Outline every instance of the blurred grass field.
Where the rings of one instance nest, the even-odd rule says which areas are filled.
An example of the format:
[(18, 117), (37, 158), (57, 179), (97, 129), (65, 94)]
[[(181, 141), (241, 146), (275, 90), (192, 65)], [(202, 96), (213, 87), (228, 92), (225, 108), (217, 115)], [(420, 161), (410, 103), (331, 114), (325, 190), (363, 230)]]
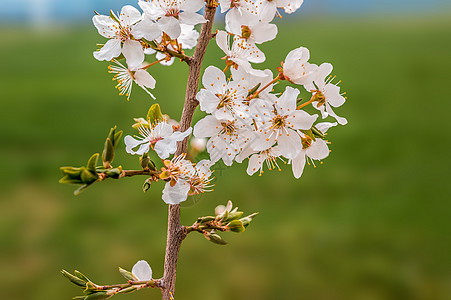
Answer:
[[(449, 114), (451, 103), (448, 94), (451, 64), (451, 17), (443, 15), (425, 17), (329, 19), (325, 16), (281, 23), (278, 39), (261, 46), (269, 59), (260, 66), (275, 69), (290, 50), (302, 45), (310, 49), (312, 63), (331, 62), (349, 100), (337, 113), (348, 118), (350, 125), (330, 130), (331, 156), (316, 168), (308, 167), (300, 180), (294, 180), (289, 166), (282, 172), (265, 172), (264, 176), (248, 177), (242, 164), (217, 172), (215, 192), (204, 195), (196, 205), (189, 200), (182, 212), (182, 224), (191, 224), (198, 216), (210, 214), (216, 206), (230, 199), (245, 212), (260, 211), (259, 215), (245, 233), (223, 235), (230, 244), (221, 248), (192, 233), (184, 242), (179, 260), (176, 299), (210, 299), (401, 300), (451, 300), (451, 212)], [(116, 267), (130, 268), (139, 259), (148, 259), (157, 278), (161, 276), (164, 257), (167, 206), (161, 201), (161, 185), (155, 185), (146, 195), (141, 192), (142, 177), (99, 183), (75, 198), (72, 194), (75, 187), (58, 184), (60, 165), (84, 165), (91, 153), (100, 152), (110, 127), (116, 125), (127, 134), (132, 134), (132, 118), (145, 115), (153, 100), (135, 86), (130, 103), (116, 93), (105, 63), (96, 62), (91, 53), (102, 38), (91, 28), (56, 29), (46, 34), (36, 33), (24, 28), (0, 28), (1, 85), (2, 89), (0, 171), (0, 291), (2, 299), (68, 299), (80, 292), (59, 274), (60, 268), (80, 270), (99, 283), (113, 283), (122, 281)], [(156, 96), (164, 112), (176, 119), (180, 117), (187, 68), (181, 63), (169, 68), (157, 66), (150, 70), (157, 80)], [(126, 155), (122, 142), (115, 161), (128, 168), (139, 168), (136, 158)], [(211, 42), (204, 67), (211, 64), (222, 66), (219, 49)], [(148, 291), (120, 297), (124, 299), (160, 299), (159, 291)], [(204, 115), (197, 111), (197, 120)]]

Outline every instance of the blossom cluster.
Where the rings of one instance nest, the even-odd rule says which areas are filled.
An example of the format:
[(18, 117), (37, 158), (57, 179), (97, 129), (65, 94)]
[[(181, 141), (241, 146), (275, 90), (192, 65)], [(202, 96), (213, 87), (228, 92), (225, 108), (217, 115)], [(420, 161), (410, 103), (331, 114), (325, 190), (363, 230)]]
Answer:
[[(266, 61), (265, 53), (259, 49), (259, 45), (275, 39), (278, 33), (277, 25), (272, 21), (283, 12), (290, 14), (301, 8), (303, 0), (218, 0), (221, 13), (225, 13), (225, 28), (213, 34), (217, 45), (224, 53), (225, 66), (222, 70), (214, 66), (207, 67), (202, 77), (203, 88), (195, 95), (201, 108), (207, 115), (186, 131), (180, 132), (176, 123), (172, 124), (169, 118), (153, 122), (139, 118), (134, 126), (138, 130), (139, 136), (125, 136), (126, 151), (131, 154), (144, 155), (153, 150), (162, 159), (163, 165), (160, 178), (166, 181), (162, 199), (168, 204), (178, 204), (189, 196), (210, 190), (211, 174), (210, 168), (221, 159), (227, 167), (236, 162), (241, 163), (248, 158), (247, 174), (263, 173), (265, 165), (270, 169), (281, 169), (281, 163), (290, 164), (295, 178), (301, 177), (306, 162), (325, 159), (330, 153), (325, 135), (330, 127), (347, 124), (346, 119), (337, 115), (334, 109), (343, 105), (346, 99), (331, 74), (333, 67), (328, 63), (317, 65), (310, 62), (310, 51), (303, 46), (290, 51), (275, 74), (270, 69), (260, 70), (252, 65)], [(109, 39), (102, 48), (94, 53), (95, 59), (113, 61), (116, 65), (110, 67), (110, 72), (115, 74), (120, 92), (129, 98), (133, 82), (148, 92), (155, 87), (156, 81), (148, 72), (148, 68), (155, 64), (171, 65), (175, 58), (187, 60), (184, 49), (195, 48), (199, 34), (194, 26), (207, 21), (199, 12), (206, 3), (216, 5), (216, 1), (192, 0), (141, 0), (137, 3), (144, 13), (131, 6), (125, 6), (117, 17), (113, 12), (109, 16), (95, 15), (93, 21), (100, 34)], [(185, 140), (192, 132), (196, 139), (209, 139), (205, 147), (211, 158), (194, 165), (184, 154), (168, 159), (176, 151), (178, 142)], [(283, 91), (274, 91), (281, 80), (288, 84)], [(155, 62), (145, 64), (145, 56), (155, 54)], [(309, 100), (298, 98), (302, 91), (308, 94)], [(125, 59), (125, 64), (119, 63), (119, 59)], [(331, 122), (324, 119), (335, 119)]]

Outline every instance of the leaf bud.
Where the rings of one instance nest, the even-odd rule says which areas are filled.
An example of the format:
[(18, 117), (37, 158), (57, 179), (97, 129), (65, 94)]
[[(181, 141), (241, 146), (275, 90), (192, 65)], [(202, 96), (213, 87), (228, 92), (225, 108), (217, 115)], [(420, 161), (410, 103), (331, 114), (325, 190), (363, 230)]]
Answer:
[(226, 241), (222, 239), (219, 235), (212, 233), (209, 233), (205, 234), (205, 236), (208, 240), (216, 244), (221, 245), (226, 245), (227, 243)]
[(122, 276), (127, 280), (130, 281), (138, 281), (138, 277), (137, 279), (136, 276), (131, 272), (119, 267), (119, 271)]
[(150, 107), (150, 108), (147, 115), (147, 119), (148, 119), (150, 124), (153, 124), (163, 120), (163, 115), (162, 115), (160, 107), (158, 103), (154, 104)]
[(76, 276), (75, 276), (71, 274), (65, 270), (61, 270), (61, 273), (69, 280), (73, 283), (79, 286), (84, 287), (86, 286), (86, 282), (82, 280)]
[(256, 216), (260, 213), (256, 212), (258, 213), (254, 213), (244, 218), (240, 219), (240, 220), (245, 228), (248, 226), (255, 216)]
[(237, 211), (233, 211), (228, 214), (227, 218), (224, 219), (224, 222), (229, 222), (240, 218), (243, 214), (243, 212)]
[(106, 299), (112, 296), (113, 295), (109, 295), (107, 292), (103, 291), (99, 291), (101, 292), (96, 292), (89, 295), (84, 299), (87, 300), (101, 300)]
[(146, 179), (142, 187), (143, 192), (147, 192), (151, 187), (152, 180), (153, 179), (150, 178)]
[(240, 220), (234, 220), (227, 224), (226, 228), (231, 231), (233, 232), (240, 233), (245, 231), (245, 228), (242, 221)]

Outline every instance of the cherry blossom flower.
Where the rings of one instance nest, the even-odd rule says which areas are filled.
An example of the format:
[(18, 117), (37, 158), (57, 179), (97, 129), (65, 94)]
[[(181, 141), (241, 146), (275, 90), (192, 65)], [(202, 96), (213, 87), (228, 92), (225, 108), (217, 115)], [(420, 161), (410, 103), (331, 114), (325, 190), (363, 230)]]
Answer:
[(155, 98), (152, 93), (149, 92), (148, 88), (153, 89), (155, 88), (156, 81), (147, 71), (143, 69), (139, 69), (131, 70), (115, 60), (113, 60), (116, 65), (109, 65), (109, 73), (115, 74), (112, 80), (117, 80), (118, 84), (117, 83), (116, 88), (120, 91), (120, 95), (125, 95), (128, 101), (130, 99), (133, 82), (135, 83), (148, 93), (154, 100)]
[(186, 200), (190, 189), (190, 186), (188, 182), (189, 178), (195, 175), (196, 171), (191, 162), (185, 159), (186, 155), (185, 154), (176, 156), (171, 160), (164, 160), (164, 167), (160, 176), (163, 180), (168, 180), (163, 190), (163, 194), (162, 198), (165, 203), (170, 204), (178, 204), (181, 202)]
[(302, 148), (300, 136), (294, 131), (299, 129), (304, 130), (310, 129), (318, 115), (310, 115), (306, 112), (301, 110), (296, 110), (296, 102), (299, 90), (289, 87), (287, 87), (284, 93), (276, 100), (274, 104), (268, 101), (261, 99), (255, 99), (251, 101), (251, 107), (252, 117), (255, 117), (256, 132), (261, 136), (251, 144), (253, 150), (260, 151), (267, 150), (277, 142), (281, 153), (285, 157), (291, 159), (295, 157)]
[(263, 52), (257, 48), (257, 47), (254, 43), (250, 43), (243, 39), (237, 36), (233, 37), (233, 41), (230, 47), (229, 36), (226, 31), (218, 31), (216, 36), (216, 40), (217, 44), (221, 50), (223, 50), (226, 55), (227, 61), (229, 61), (244, 69), (248, 74), (253, 70), (250, 62), (256, 63), (260, 63), (265, 61), (265, 56)]
[[(302, 149), (296, 157), (291, 161), (293, 173), (296, 178), (300, 178), (303, 172), (305, 164), (309, 157), (313, 164), (313, 160), (321, 160), (327, 157), (330, 152), (326, 142), (318, 137), (315, 141), (310, 137), (300, 133), (302, 141)], [(317, 129), (324, 133), (331, 127), (336, 126), (338, 123), (320, 123), (316, 125)]]
[(214, 191), (210, 188), (214, 186), (210, 182), (214, 179), (211, 177), (212, 173), (210, 167), (214, 164), (208, 160), (202, 160), (196, 164), (195, 169), (196, 171), (194, 176), (190, 177), (189, 183), (190, 185), (189, 195), (195, 195), (206, 192)]
[(149, 264), (144, 260), (140, 260), (133, 266), (132, 270), (132, 274), (136, 277), (138, 281), (148, 281), (152, 279), (152, 270)]
[(248, 107), (242, 102), (246, 100), (249, 91), (248, 83), (244, 80), (227, 82), (225, 74), (219, 69), (213, 66), (209, 66), (205, 71), (202, 80), (204, 88), (197, 93), (196, 97), (200, 104), (200, 109), (215, 116), (215, 118), (223, 120), (233, 120), (237, 116), (244, 118), (246, 117)]
[(304, 0), (288, 0), (288, 4), (284, 6), (284, 8), (285, 12), (290, 14), (296, 11), (300, 8), (303, 3)]
[(211, 162), (216, 162), (222, 159), (224, 163), (228, 166), (232, 165), (234, 159), (237, 154), (242, 151), (246, 143), (250, 140), (249, 136), (252, 132), (249, 125), (246, 124), (244, 120), (235, 119), (231, 120), (217, 120), (213, 115), (209, 115), (197, 122), (194, 128), (194, 135), (198, 138), (210, 138), (207, 144), (207, 150), (210, 155)]
[(206, 22), (206, 19), (201, 15), (197, 13), (205, 4), (205, 0), (162, 0), (142, 1), (142, 0), (138, 3), (144, 12), (145, 16), (156, 22), (162, 31), (166, 33), (171, 39), (177, 39), (180, 35), (182, 30), (181, 28), (181, 24), (194, 25)]
[(118, 18), (113, 18), (109, 16), (101, 15), (94, 16), (92, 20), (100, 35), (109, 39), (100, 50), (94, 52), (94, 57), (100, 61), (105, 60), (109, 61), (118, 56), (122, 53), (126, 59), (127, 63), (132, 69), (140, 64), (144, 59), (144, 55), (143, 48), (140, 42), (135, 39), (144, 38), (151, 40), (159, 36), (161, 31), (156, 24), (148, 21), (142, 22), (142, 17), (140, 12), (134, 7), (128, 5), (123, 7)]
[(310, 56), (309, 49), (302, 47), (290, 51), (283, 64), (283, 75), (285, 79), (293, 83), (303, 85), (309, 84), (312, 80), (312, 76), (316, 70), (317, 66), (313, 64), (308, 63)]
[(242, 162), (242, 160), (250, 155), (247, 171), (248, 175), (252, 175), (258, 171), (260, 176), (264, 173), (263, 168), (266, 165), (269, 170), (276, 169), (276, 168), (280, 171), (282, 171), (277, 161), (278, 158), (283, 162), (285, 161), (281, 157), (282, 153), (280, 151), (278, 146), (277, 146), (261, 151), (257, 151), (253, 150), (249, 147), (244, 151), (237, 156), (236, 161), (240, 163)]
[(322, 117), (325, 118), (329, 115), (335, 118), (340, 125), (344, 125), (347, 124), (347, 119), (342, 117), (337, 116), (330, 106), (337, 107), (341, 106), (345, 102), (345, 98), (340, 93), (340, 88), (338, 85), (331, 82), (333, 78), (331, 77), (327, 78), (333, 69), (332, 65), (328, 63), (324, 63), (319, 66), (313, 77), (313, 82), (305, 86), (306, 89), (314, 94), (316, 101), (312, 102), (313, 106), (317, 109), (321, 111)]
[[(136, 138), (136, 139), (129, 135), (124, 138), (127, 153), (141, 155), (148, 152), (152, 147), (161, 159), (165, 159), (175, 152), (177, 148), (177, 142), (181, 141), (185, 138), (190, 135), (192, 131), (191, 127), (184, 132), (174, 131), (173, 127), (163, 120), (150, 128), (141, 125), (137, 128), (139, 132), (140, 136)], [(136, 151), (132, 149), (139, 147)]]

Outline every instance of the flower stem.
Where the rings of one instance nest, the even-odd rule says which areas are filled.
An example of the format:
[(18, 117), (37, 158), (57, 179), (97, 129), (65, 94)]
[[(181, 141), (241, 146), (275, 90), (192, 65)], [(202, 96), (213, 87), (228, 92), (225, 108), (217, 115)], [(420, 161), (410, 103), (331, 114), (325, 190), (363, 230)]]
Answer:
[(167, 57), (163, 58), (154, 62), (150, 63), (150, 64), (143, 67), (140, 69), (144, 69), (144, 70), (150, 67), (163, 61), (167, 59), (165, 58)]
[[(183, 132), (191, 126), (193, 115), (198, 103), (195, 97), (197, 92), (202, 64), (206, 49), (211, 37), (213, 22), (216, 10), (216, 6), (208, 2), (205, 7), (204, 17), (208, 21), (203, 24), (194, 55), (187, 61), (189, 68), (189, 73), (187, 83), (187, 88), (185, 98), (185, 102), (182, 113), (179, 130)], [(168, 224), (167, 239), (164, 268), (162, 296), (162, 300), (170, 300), (175, 290), (176, 271), (177, 261), (181, 244), (186, 235), (185, 227), (181, 226), (180, 221), (180, 204), (176, 205), (169, 205), (168, 218)], [(178, 147), (175, 155), (179, 155), (187, 152), (187, 147), (189, 136), (182, 141), (178, 143)]]

